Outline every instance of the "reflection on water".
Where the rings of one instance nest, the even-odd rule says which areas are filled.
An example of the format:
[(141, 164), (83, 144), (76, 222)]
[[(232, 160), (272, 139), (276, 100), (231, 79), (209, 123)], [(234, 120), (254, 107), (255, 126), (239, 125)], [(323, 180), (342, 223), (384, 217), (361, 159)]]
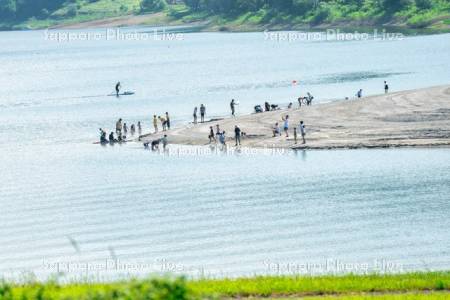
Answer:
[[(342, 264), (356, 268), (371, 266), (370, 271), (396, 272), (410, 270), (449, 269), (450, 241), (447, 233), (449, 209), (448, 202), (450, 171), (450, 154), (449, 150), (374, 150), (271, 152), (263, 150), (219, 151), (171, 146), (171, 151), (165, 154), (152, 152), (131, 144), (122, 147), (76, 146), (69, 149), (63, 145), (53, 147), (51, 164), (45, 156), (47, 146), (36, 146), (32, 152), (11, 153), (3, 163), (7, 172), (2, 175), (0, 234), (0, 273), (10, 276), (22, 270), (34, 271), (40, 277), (55, 273), (55, 264), (59, 263), (63, 269), (71, 262), (73, 270), (66, 272), (67, 279), (87, 275), (76, 268), (86, 265), (112, 264), (111, 253), (122, 263), (135, 266), (129, 273), (136, 275), (169, 271), (197, 276), (230, 276), (285, 273), (318, 274), (351, 271), (364, 273), (364, 269), (341, 269)], [(124, 270), (111, 267), (107, 270), (87, 272), (93, 276), (100, 275), (110, 279), (124, 276)], [(25, 168), (17, 168), (18, 160)]]

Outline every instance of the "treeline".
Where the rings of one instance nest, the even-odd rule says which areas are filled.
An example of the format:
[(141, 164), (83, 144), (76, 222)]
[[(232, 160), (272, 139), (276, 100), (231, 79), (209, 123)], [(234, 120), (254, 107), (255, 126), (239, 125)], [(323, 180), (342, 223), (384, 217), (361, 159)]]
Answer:
[[(448, 0), (184, 0), (184, 2), (191, 12), (205, 12), (210, 14), (229, 15), (240, 15), (249, 12), (256, 12), (263, 9), (273, 13), (281, 12), (291, 15), (303, 15), (312, 14), (326, 18), (329, 8), (333, 6), (339, 10), (344, 10), (347, 12), (356, 12), (361, 10), (374, 9), (386, 14), (392, 14), (405, 8), (413, 5), (419, 9), (427, 9), (431, 8), (439, 2)], [(96, 2), (100, 0), (0, 0), (0, 21), (17, 20), (23, 20), (31, 17), (40, 18), (46, 18), (50, 16), (52, 12), (62, 7), (66, 7), (68, 12), (67, 17), (73, 16), (69, 13), (73, 10), (76, 15), (77, 8), (82, 6), (86, 3)], [(146, 12), (163, 10), (169, 4), (179, 3), (181, 1), (173, 0), (141, 0), (141, 11)]]
[(423, 8), (431, 7), (433, 0), (185, 0), (186, 4), (193, 10), (207, 10), (216, 13), (234, 13), (238, 14), (243, 12), (252, 11), (257, 11), (263, 8), (275, 10), (285, 11), (293, 13), (302, 14), (328, 4), (337, 4), (351, 8), (354, 10), (366, 6), (377, 6), (382, 10), (394, 12), (400, 10), (409, 5), (415, 4)]
[[(274, 11), (284, 11), (293, 14), (298, 14), (302, 15), (315, 10), (319, 10), (329, 4), (344, 6), (353, 11), (366, 7), (377, 7), (382, 11), (389, 13), (394, 13), (410, 5), (415, 5), (419, 8), (425, 9), (433, 7), (433, 2), (440, 0), (184, 0), (185, 4), (193, 11), (206, 11), (213, 14), (236, 15), (248, 12), (254, 12), (263, 9)], [(144, 0), (146, 7), (155, 9), (163, 7), (165, 0)]]

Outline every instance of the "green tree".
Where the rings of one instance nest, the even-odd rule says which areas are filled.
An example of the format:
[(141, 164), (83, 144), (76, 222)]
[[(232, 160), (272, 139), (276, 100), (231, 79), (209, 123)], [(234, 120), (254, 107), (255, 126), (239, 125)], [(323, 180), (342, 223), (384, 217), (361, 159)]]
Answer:
[(415, 2), (416, 6), (420, 9), (430, 9), (432, 7), (432, 3), (431, 0), (415, 0)]
[(5, 19), (11, 19), (15, 18), (17, 9), (16, 1), (14, 0), (0, 0), (0, 17), (4, 18)]
[(154, 12), (163, 10), (167, 5), (166, 1), (164, 0), (142, 0), (141, 5), (141, 11), (144, 12)]
[(385, 10), (387, 14), (392, 14), (390, 13), (396, 12), (404, 8), (408, 5), (411, 4), (411, 0), (381, 0), (380, 3), (381, 6), (383, 10)]

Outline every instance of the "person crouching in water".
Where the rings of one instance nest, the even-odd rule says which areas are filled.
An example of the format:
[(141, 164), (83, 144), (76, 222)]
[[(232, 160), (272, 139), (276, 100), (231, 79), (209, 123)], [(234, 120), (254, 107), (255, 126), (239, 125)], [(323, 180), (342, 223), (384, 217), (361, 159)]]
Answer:
[(102, 144), (103, 145), (108, 143), (109, 142), (106, 138), (106, 133), (102, 128), (98, 129), (100, 130), (100, 144)]
[(109, 136), (109, 143), (112, 144), (116, 143), (119, 141), (117, 140), (116, 140), (114, 136), (114, 132), (111, 132)]
[(155, 139), (157, 140), (153, 140), (151, 143), (151, 150), (154, 151), (158, 150), (159, 149), (160, 139)]

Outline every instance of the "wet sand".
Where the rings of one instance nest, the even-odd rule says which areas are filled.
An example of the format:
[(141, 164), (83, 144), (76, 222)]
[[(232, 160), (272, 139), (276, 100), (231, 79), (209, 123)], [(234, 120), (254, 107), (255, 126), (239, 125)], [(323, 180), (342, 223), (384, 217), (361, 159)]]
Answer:
[[(336, 101), (328, 103), (299, 108), (296, 102), (293, 108), (255, 114), (245, 115), (197, 125), (190, 124), (167, 132), (170, 143), (189, 145), (208, 145), (209, 126), (219, 124), (221, 129), (227, 131), (227, 144), (234, 146), (234, 126), (238, 125), (247, 136), (242, 138), (242, 146), (263, 148), (267, 147), (307, 149), (368, 148), (407, 147), (437, 147), (450, 146), (450, 85), (415, 90), (398, 92), (356, 99)], [(290, 123), (289, 138), (283, 136), (273, 137), (272, 128), (277, 121), (282, 128), (282, 118), (285, 114), (290, 116)], [(298, 125), (301, 119), (305, 122), (306, 130), (306, 144), (301, 144), (300, 134), (296, 145), (293, 136), (293, 127)], [(146, 135), (141, 138), (142, 141), (151, 141), (161, 135)]]

